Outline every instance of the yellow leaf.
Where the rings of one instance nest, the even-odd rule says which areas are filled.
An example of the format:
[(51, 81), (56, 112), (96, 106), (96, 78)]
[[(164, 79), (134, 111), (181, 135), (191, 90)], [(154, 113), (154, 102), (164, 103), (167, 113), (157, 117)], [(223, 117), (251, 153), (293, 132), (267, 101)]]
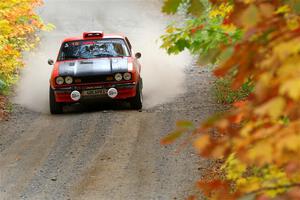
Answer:
[[(254, 191), (260, 188), (261, 188), (260, 181), (261, 180), (257, 177), (252, 177), (248, 178), (245, 182), (240, 183), (240, 186), (243, 191), (247, 193)], [(243, 183), (245, 184), (242, 184)]]
[(281, 116), (286, 104), (285, 99), (282, 97), (279, 96), (272, 99), (256, 109), (255, 108), (255, 113), (262, 116), (268, 115), (269, 116), (273, 119), (276, 119)]
[(253, 160), (251, 161), (257, 163), (262, 164), (269, 163), (272, 161), (272, 157), (273, 151), (271, 144), (265, 142), (261, 142), (257, 144), (256, 144), (253, 146), (251, 148), (248, 152), (247, 155), (248, 159)]
[(168, 26), (166, 30), (166, 32), (170, 34), (174, 32), (176, 29), (174, 26)]
[(55, 29), (57, 27), (53, 24), (49, 23), (41, 28), (43, 29), (41, 30), (47, 31), (51, 31)]
[(231, 154), (227, 159), (224, 166), (223, 165), (224, 170), (225, 168), (226, 174), (227, 179), (232, 180), (237, 180), (241, 177), (246, 170), (246, 165), (238, 160), (238, 159), (234, 157), (234, 154)]
[(279, 57), (280, 60), (284, 60), (290, 57), (290, 56), (298, 54), (299, 50), (300, 50), (300, 46), (299, 41), (300, 43), (300, 40), (297, 36), (297, 38), (277, 44), (273, 49), (274, 54)]
[(297, 30), (295, 29), (299, 28), (299, 18), (297, 17), (292, 17), (294, 18), (289, 18), (287, 21), (288, 28), (291, 30)]
[(244, 0), (245, 5), (246, 4), (250, 4), (254, 2), (254, 0)]
[(236, 26), (232, 25), (234, 24), (223, 25), (225, 24), (221, 25), (221, 27), (224, 31), (228, 33), (232, 33), (236, 31)]
[(251, 122), (249, 122), (243, 126), (240, 132), (240, 135), (243, 137), (248, 137), (250, 132), (252, 131), (255, 126), (253, 122), (249, 121)]
[(259, 82), (262, 84), (264, 85), (262, 86), (267, 86), (271, 83), (269, 82), (272, 81), (272, 77), (273, 78), (271, 73), (267, 72), (263, 73), (262, 73), (259, 78)]
[(209, 16), (210, 18), (214, 18), (218, 16), (224, 17), (228, 15), (231, 11), (232, 13), (233, 7), (233, 6), (227, 3), (222, 3), (221, 5), (215, 8), (210, 11)]
[(245, 178), (241, 177), (239, 179), (238, 178), (236, 182), (238, 186), (239, 186), (243, 185), (247, 183), (247, 180)]
[(281, 86), (279, 90), (279, 93), (282, 95), (286, 94), (291, 98), (294, 100), (299, 100), (300, 98), (300, 79), (298, 78), (293, 78), (295, 79), (288, 80), (284, 82)]
[(277, 14), (283, 14), (287, 13), (291, 11), (290, 7), (288, 5), (284, 5), (280, 7), (274, 12)]
[(293, 133), (291, 134), (286, 136), (280, 139), (276, 145), (276, 146), (279, 151), (288, 150), (296, 152), (298, 152), (300, 148), (300, 135), (298, 134)]
[[(285, 52), (286, 53), (278, 54), (278, 57), (283, 57), (281, 58), (283, 62), (279, 69), (277, 71), (276, 75), (279, 79), (283, 81), (296, 77), (298, 78), (300, 75), (300, 67), (298, 64), (300, 61), (300, 56), (295, 54), (300, 51), (300, 45), (299, 45), (296, 43), (293, 45), (295, 46), (290, 46), (290, 49)], [(300, 40), (297, 40), (293, 42), (297, 42), (300, 42)]]

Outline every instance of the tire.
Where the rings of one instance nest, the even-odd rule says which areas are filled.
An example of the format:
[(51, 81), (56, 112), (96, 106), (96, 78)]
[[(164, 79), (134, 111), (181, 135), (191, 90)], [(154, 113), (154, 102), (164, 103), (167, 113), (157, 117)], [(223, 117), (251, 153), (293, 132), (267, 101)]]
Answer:
[(143, 98), (142, 91), (142, 80), (140, 80), (137, 86), (136, 92), (136, 96), (131, 99), (130, 104), (133, 109), (138, 110), (142, 109)]
[(49, 93), (49, 97), (50, 109), (50, 113), (53, 114), (62, 114), (63, 112), (63, 107), (62, 103), (57, 103), (55, 99), (55, 96), (54, 91), (50, 86)]

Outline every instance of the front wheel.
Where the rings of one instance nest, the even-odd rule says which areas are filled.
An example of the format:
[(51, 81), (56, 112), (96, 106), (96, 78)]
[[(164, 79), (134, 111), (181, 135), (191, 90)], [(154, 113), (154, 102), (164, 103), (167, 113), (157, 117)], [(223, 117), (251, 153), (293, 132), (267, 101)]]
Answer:
[(130, 102), (130, 104), (132, 108), (137, 110), (142, 109), (143, 98), (142, 91), (142, 85), (141, 81), (140, 81), (137, 86), (136, 93), (135, 97), (132, 98)]
[(50, 109), (50, 113), (53, 114), (59, 114), (63, 113), (63, 107), (62, 103), (60, 103), (56, 102), (55, 97), (54, 91), (50, 86), (49, 93), (49, 97)]

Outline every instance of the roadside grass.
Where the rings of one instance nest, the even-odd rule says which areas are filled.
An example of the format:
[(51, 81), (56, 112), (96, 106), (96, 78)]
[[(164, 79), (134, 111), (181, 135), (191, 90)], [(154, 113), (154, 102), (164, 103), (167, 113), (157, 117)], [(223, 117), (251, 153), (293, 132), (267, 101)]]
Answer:
[(215, 97), (218, 103), (227, 104), (231, 104), (237, 101), (243, 100), (244, 99), (248, 97), (251, 92), (253, 92), (254, 87), (250, 79), (243, 84), (239, 89), (235, 90), (234, 91), (231, 87), (232, 81), (232, 77), (228, 75), (224, 78), (218, 78), (214, 83), (214, 84), (213, 88)]
[(11, 92), (11, 87), (6, 87), (4, 90), (0, 91), (0, 121), (3, 120), (7, 119), (10, 113), (12, 113), (12, 112), (14, 108), (13, 104), (9, 99), (9, 95)]
[(4, 95), (1, 95), (0, 93), (0, 121), (1, 121), (7, 118), (9, 113), (11, 112), (13, 108), (12, 104), (8, 101), (8, 97)]
[(9, 83), (4, 81), (0, 79), (0, 121), (6, 119), (13, 110), (13, 104), (9, 101), (9, 97), (13, 90), (15, 84), (18, 80), (18, 74), (16, 73), (13, 78), (11, 78)]
[(9, 84), (2, 82), (1, 84), (1, 78), (0, 81), (0, 95), (8, 96), (10, 91), (10, 87)]

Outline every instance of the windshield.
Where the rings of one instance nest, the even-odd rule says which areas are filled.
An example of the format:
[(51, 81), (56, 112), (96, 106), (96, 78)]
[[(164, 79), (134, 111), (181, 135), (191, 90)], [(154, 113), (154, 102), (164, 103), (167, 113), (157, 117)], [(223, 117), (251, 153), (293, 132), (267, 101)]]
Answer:
[(89, 40), (75, 41), (67, 42), (63, 43), (59, 54), (58, 60), (61, 61), (75, 59), (88, 59), (92, 58), (109, 57), (118, 57), (129, 56), (128, 48), (127, 47), (123, 39), (103, 39), (101, 40)]

